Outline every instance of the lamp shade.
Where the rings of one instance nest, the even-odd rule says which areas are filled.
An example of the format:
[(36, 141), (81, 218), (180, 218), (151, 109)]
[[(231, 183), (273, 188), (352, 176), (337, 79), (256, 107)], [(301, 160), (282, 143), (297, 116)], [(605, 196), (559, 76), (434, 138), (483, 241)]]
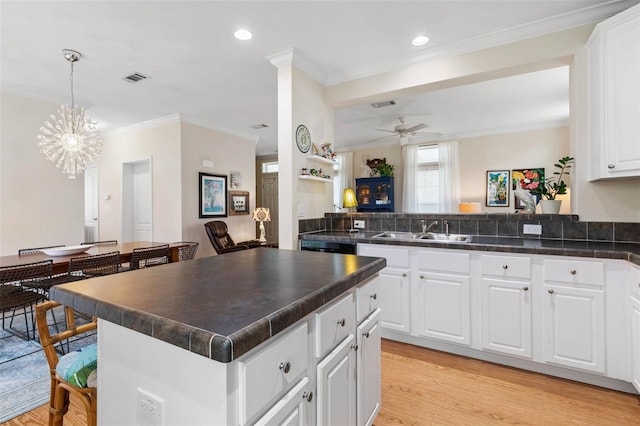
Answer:
[(262, 222), (265, 221), (271, 221), (269, 209), (264, 207), (258, 207), (254, 209), (253, 216), (253, 220)]
[(343, 194), (343, 208), (346, 208), (357, 207), (358, 205), (354, 189), (350, 188), (345, 188)]
[(459, 213), (481, 213), (481, 208), (480, 203), (476, 202), (461, 202), (463, 203), (459, 203)]

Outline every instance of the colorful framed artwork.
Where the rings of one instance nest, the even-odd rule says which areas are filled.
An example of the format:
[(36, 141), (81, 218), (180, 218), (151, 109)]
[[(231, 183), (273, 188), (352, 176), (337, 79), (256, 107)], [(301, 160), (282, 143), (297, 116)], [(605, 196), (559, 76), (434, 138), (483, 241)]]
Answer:
[(249, 191), (229, 191), (229, 215), (249, 215)]
[[(511, 173), (512, 187), (512, 191), (520, 187), (529, 190), (535, 189), (545, 181), (545, 168), (530, 168), (528, 169), (513, 169)], [(514, 205), (516, 209), (524, 209), (524, 206), (520, 200), (514, 195)], [(536, 199), (536, 204), (539, 200), (538, 197), (534, 195)]]
[(493, 207), (508, 207), (510, 203), (510, 187), (509, 170), (496, 170), (494, 171), (487, 171), (486, 176), (486, 206)]
[(199, 172), (199, 218), (223, 217), (227, 217), (227, 176), (223, 175), (216, 175)]

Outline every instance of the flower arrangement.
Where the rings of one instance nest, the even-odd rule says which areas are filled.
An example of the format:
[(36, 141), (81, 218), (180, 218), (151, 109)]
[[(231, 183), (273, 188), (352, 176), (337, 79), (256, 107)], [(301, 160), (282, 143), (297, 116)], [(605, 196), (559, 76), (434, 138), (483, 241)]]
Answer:
[(569, 170), (574, 162), (574, 158), (572, 157), (566, 156), (559, 159), (557, 163), (553, 165), (560, 171), (553, 171), (554, 177), (547, 178), (535, 188), (531, 188), (529, 192), (533, 195), (537, 196), (540, 199), (555, 200), (557, 196), (566, 194), (566, 184), (563, 179), (564, 175), (569, 175)]

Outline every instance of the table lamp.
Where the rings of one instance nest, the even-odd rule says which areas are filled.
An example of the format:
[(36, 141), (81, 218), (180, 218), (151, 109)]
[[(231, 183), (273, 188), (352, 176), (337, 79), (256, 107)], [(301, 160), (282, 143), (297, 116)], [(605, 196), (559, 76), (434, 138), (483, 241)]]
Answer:
[(259, 221), (260, 223), (259, 230), (260, 228), (260, 236), (259, 238), (260, 244), (265, 245), (267, 242), (265, 235), (264, 221), (271, 221), (269, 209), (264, 207), (258, 207), (254, 209), (253, 216), (253, 221)]
[[(345, 188), (343, 194), (343, 208), (350, 208), (357, 207), (358, 205), (354, 189), (350, 188)], [(356, 229), (354, 229), (353, 222), (353, 215), (351, 215), (352, 222), (351, 225), (352, 225), (350, 229), (346, 229), (346, 232), (353, 233), (359, 231)]]

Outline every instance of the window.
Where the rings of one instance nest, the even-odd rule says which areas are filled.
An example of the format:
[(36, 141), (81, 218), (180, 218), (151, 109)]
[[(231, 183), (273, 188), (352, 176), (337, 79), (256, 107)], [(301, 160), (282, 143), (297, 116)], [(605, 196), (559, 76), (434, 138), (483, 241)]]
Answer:
[(416, 153), (416, 181), (417, 203), (417, 212), (422, 213), (438, 213), (440, 210), (439, 206), (440, 176), (439, 150), (437, 145), (418, 146)]
[(264, 162), (266, 163), (262, 163), (262, 173), (277, 173), (278, 171), (278, 162)]

